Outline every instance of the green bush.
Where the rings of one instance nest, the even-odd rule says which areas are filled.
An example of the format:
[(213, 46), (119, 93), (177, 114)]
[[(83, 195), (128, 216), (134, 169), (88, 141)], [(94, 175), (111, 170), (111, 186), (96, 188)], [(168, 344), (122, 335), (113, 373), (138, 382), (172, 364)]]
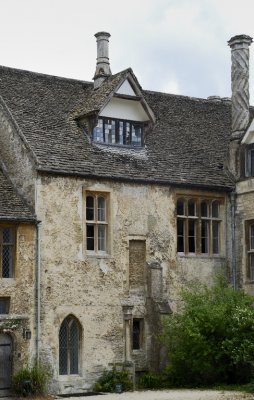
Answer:
[(120, 370), (120, 371), (114, 366), (111, 371), (105, 370), (102, 375), (99, 379), (95, 384), (93, 388), (93, 391), (98, 392), (115, 392), (116, 386), (116, 384), (120, 384), (120, 382), (123, 386), (123, 390), (125, 391), (129, 391), (133, 389), (133, 384), (130, 378), (129, 373), (128, 371), (124, 370)]
[(164, 387), (163, 376), (163, 374), (161, 374), (154, 372), (149, 371), (149, 372), (144, 373), (139, 379), (138, 383), (138, 387), (141, 389), (159, 389)]
[(199, 285), (183, 292), (182, 297), (184, 307), (182, 312), (166, 317), (163, 322), (163, 332), (161, 339), (168, 351), (169, 364), (166, 370), (168, 385), (209, 385), (219, 383), (229, 384), (234, 383), (246, 383), (252, 380), (254, 357), (254, 317), (253, 298), (240, 290), (234, 290), (226, 285), (221, 279), (212, 287)]
[(16, 394), (24, 396), (38, 394), (45, 394), (47, 389), (47, 385), (52, 374), (51, 372), (51, 368), (43, 364), (39, 363), (40, 364), (35, 364), (31, 366), (27, 366), (18, 371), (12, 378), (12, 386), (13, 390)]

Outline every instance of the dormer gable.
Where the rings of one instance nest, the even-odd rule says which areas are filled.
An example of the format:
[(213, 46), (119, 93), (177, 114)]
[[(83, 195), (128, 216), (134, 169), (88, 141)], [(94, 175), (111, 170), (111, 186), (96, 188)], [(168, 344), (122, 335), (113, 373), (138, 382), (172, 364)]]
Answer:
[(145, 136), (148, 126), (155, 122), (154, 114), (153, 113), (143, 96), (141, 88), (131, 70), (130, 70), (126, 77), (118, 83), (118, 84), (107, 99), (98, 114), (97, 121), (97, 125), (93, 128), (92, 135), (92, 140), (94, 143), (98, 143), (110, 145), (115, 145), (135, 147), (143, 147), (145, 143)]
[(121, 85), (116, 92), (116, 94), (123, 95), (132, 96), (136, 96), (136, 94), (133, 89), (128, 79), (125, 79), (125, 80)]

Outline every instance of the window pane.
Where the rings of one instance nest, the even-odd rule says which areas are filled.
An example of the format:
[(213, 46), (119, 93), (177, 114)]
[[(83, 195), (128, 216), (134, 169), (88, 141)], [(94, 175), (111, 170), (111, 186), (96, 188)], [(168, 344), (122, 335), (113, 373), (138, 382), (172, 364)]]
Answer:
[(106, 226), (104, 225), (98, 225), (98, 250), (101, 251), (106, 251)]
[(219, 203), (218, 201), (214, 201), (212, 204), (212, 217), (215, 218), (219, 218)]
[(79, 349), (79, 331), (77, 323), (75, 320), (71, 320), (69, 326), (69, 343), (70, 363), (70, 374), (78, 374), (78, 367), (79, 359), (78, 361)]
[(177, 222), (177, 251), (180, 252), (184, 252), (184, 220), (180, 219), (178, 219)]
[(13, 235), (14, 237), (13, 230), (10, 228), (4, 228), (3, 231), (3, 244), (12, 244), (14, 241)]
[(178, 199), (177, 202), (177, 215), (185, 215), (184, 204), (184, 200), (180, 199)]
[(98, 221), (106, 221), (106, 205), (105, 198), (103, 197), (98, 197)]
[(135, 146), (141, 146), (142, 134), (142, 128), (141, 124), (135, 123), (133, 123), (132, 126), (132, 145)]
[(209, 253), (209, 222), (207, 221), (202, 220), (201, 225), (201, 253)]
[(118, 130), (119, 128), (118, 134), (119, 140), (119, 144), (123, 144), (124, 142), (124, 125), (123, 121), (119, 121), (119, 125), (117, 126), (119, 126)]
[(191, 200), (189, 200), (188, 203), (188, 215), (191, 216), (195, 216), (196, 214), (196, 206), (195, 201)]
[(250, 257), (249, 272), (249, 278), (250, 280), (254, 280), (254, 254), (250, 254), (249, 257)]
[(11, 245), (3, 245), (2, 248), (2, 277), (5, 278), (11, 278), (13, 274), (13, 246)]
[(213, 254), (218, 254), (219, 252), (219, 225), (220, 223), (216, 221), (213, 221), (212, 224), (212, 238), (213, 250)]
[(104, 123), (105, 142), (105, 143), (114, 144), (116, 143), (116, 127), (115, 120), (107, 119), (106, 120), (105, 118)]
[(188, 242), (189, 252), (191, 253), (195, 253), (196, 247), (195, 234), (196, 226), (195, 221), (189, 220), (188, 229)]
[(131, 124), (128, 122), (126, 122), (125, 125), (125, 143), (126, 145), (130, 145), (131, 143)]
[(94, 220), (94, 200), (93, 196), (87, 196), (86, 199), (86, 219), (89, 220)]
[(133, 339), (132, 343), (133, 345), (133, 349), (136, 350), (140, 349), (141, 347), (141, 321), (137, 319), (133, 319), (133, 336), (132, 334)]
[(88, 224), (86, 226), (86, 234), (87, 238), (86, 236), (87, 242), (87, 250), (94, 250), (94, 225)]
[(64, 321), (61, 326), (59, 333), (59, 371), (60, 375), (64, 375), (68, 373), (68, 328), (66, 322), (67, 321)]
[(209, 217), (209, 206), (207, 202), (203, 201), (201, 203), (201, 217)]
[(250, 226), (250, 248), (251, 250), (254, 249), (254, 224)]
[(96, 127), (94, 128), (93, 133), (93, 141), (102, 142), (104, 142), (103, 131), (103, 121), (100, 117), (98, 120), (98, 123)]

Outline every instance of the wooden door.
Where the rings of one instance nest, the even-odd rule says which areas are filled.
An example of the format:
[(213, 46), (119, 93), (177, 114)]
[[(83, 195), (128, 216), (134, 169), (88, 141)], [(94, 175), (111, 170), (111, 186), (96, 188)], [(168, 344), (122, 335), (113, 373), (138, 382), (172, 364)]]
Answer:
[(12, 340), (10, 336), (6, 334), (0, 333), (0, 397), (1, 395), (1, 391), (8, 389), (11, 387), (11, 383), (12, 361)]

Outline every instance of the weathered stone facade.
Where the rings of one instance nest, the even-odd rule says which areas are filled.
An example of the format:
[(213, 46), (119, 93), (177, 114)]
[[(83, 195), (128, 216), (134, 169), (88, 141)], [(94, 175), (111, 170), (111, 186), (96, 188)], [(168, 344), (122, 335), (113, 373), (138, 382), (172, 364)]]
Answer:
[[(179, 292), (196, 281), (211, 284), (217, 274), (225, 274), (234, 286), (244, 286), (253, 295), (252, 281), (246, 272), (246, 263), (251, 249), (247, 241), (246, 227), (253, 218), (253, 179), (242, 171), (242, 149), (252, 144), (250, 138), (241, 144), (249, 114), (248, 95), (244, 106), (241, 125), (230, 138), (231, 120), (230, 101), (196, 99), (153, 92), (143, 91), (131, 69), (112, 75), (109, 68), (105, 76), (98, 70), (95, 90), (93, 84), (19, 71), (1, 67), (0, 92), (3, 99), (0, 106), (0, 272), (0, 302), (10, 298), (10, 310), (0, 317), (0, 322), (19, 319), (19, 325), (11, 332), (0, 333), (0, 342), (12, 338), (12, 374), (22, 366), (40, 359), (49, 364), (53, 372), (51, 390), (60, 393), (82, 392), (89, 389), (104, 370), (117, 363), (139, 373), (163, 368), (166, 357), (156, 339), (160, 326), (161, 316), (179, 310)], [(4, 241), (1, 226), (8, 230), (10, 225), (15, 228), (15, 247)], [(237, 43), (244, 39), (246, 46), (237, 48), (237, 61), (242, 49), (246, 60), (251, 39), (245, 35), (237, 37)], [(11, 254), (15, 254), (15, 270), (13, 275), (3, 272), (4, 263), (13, 264)], [(237, 101), (239, 82), (234, 82), (235, 106)], [(248, 82), (244, 71), (244, 92), (248, 94)], [(3, 386), (0, 367), (0, 391)], [(7, 257), (3, 249), (9, 247)], [(103, 52), (107, 57), (107, 45)]]
[[(156, 302), (169, 302), (172, 309), (176, 309), (180, 289), (198, 279), (204, 282), (211, 281), (216, 273), (225, 270), (227, 262), (225, 244), (222, 257), (179, 257), (176, 252), (175, 189), (156, 186), (106, 182), (73, 178), (41, 176), (37, 185), (37, 215), (42, 222), (41, 229), (41, 266), (42, 280), (41, 307), (42, 311), (41, 328), (41, 352), (54, 367), (54, 377), (60, 386), (61, 391), (88, 389), (96, 377), (111, 363), (124, 363), (125, 359), (125, 335), (123, 305), (132, 306), (132, 317), (144, 319), (145, 340), (141, 349), (132, 352), (131, 357), (135, 362), (137, 371), (143, 371), (154, 367), (154, 360), (151, 356), (153, 341), (157, 333), (153, 324), (157, 313)], [(84, 248), (84, 194), (86, 190), (108, 193), (110, 198), (110, 252), (105, 256), (88, 256)], [(81, 377), (58, 377), (59, 331), (62, 321), (70, 314), (76, 315), (82, 327)], [(223, 222), (225, 228), (225, 218)]]
[[(35, 357), (36, 349), (35, 341), (36, 335), (36, 315), (35, 292), (36, 270), (36, 252), (35, 248), (36, 238), (36, 230), (34, 225), (21, 223), (15, 226), (17, 231), (16, 242), (16, 251), (15, 268), (13, 278), (7, 279), (1, 279), (0, 288), (0, 298), (10, 298), (10, 306), (9, 315), (0, 315), (0, 334), (10, 335), (11, 339), (13, 373), (17, 372), (22, 366)], [(32, 340), (27, 337), (27, 332), (30, 332)]]

